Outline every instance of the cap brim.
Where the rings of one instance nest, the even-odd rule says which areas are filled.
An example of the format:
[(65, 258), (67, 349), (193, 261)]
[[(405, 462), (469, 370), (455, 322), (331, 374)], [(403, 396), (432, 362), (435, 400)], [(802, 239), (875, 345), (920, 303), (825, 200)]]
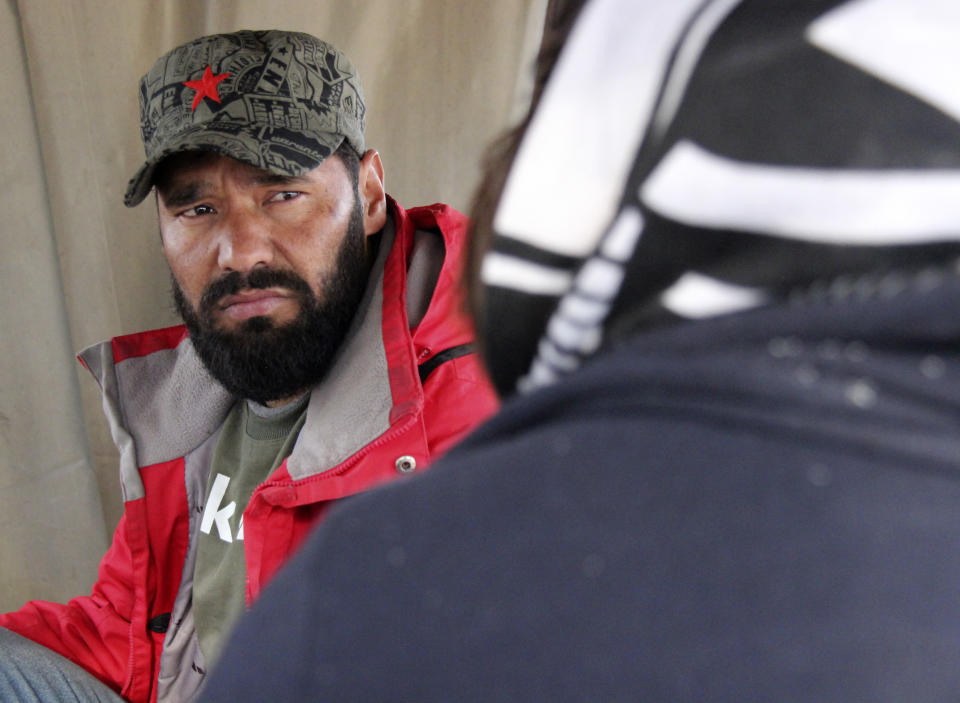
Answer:
[[(278, 175), (299, 176), (319, 166), (328, 156), (336, 151), (346, 138), (342, 134), (297, 131), (285, 128), (256, 126), (238, 127), (228, 123), (219, 128), (207, 123), (177, 136), (161, 150), (145, 161), (130, 180), (124, 196), (124, 204), (128, 207), (136, 206), (148, 195), (154, 184), (155, 169), (165, 158), (178, 153), (192, 151), (212, 152), (235, 159), (252, 166)], [(364, 146), (351, 143), (352, 147), (362, 154)]]

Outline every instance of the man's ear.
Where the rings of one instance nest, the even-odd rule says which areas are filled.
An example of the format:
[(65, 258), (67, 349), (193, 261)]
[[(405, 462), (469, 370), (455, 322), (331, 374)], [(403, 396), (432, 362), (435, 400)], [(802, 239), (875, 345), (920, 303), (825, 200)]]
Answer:
[(363, 156), (360, 162), (358, 173), (358, 190), (363, 210), (364, 233), (369, 236), (378, 232), (383, 228), (386, 220), (386, 196), (384, 186), (384, 175), (381, 160), (377, 151), (370, 148)]

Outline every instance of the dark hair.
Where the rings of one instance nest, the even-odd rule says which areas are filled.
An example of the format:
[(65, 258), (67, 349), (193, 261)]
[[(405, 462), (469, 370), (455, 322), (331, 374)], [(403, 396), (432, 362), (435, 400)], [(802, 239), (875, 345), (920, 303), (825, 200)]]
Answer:
[(356, 186), (359, 176), (359, 170), (361, 158), (345, 138), (333, 155), (338, 157), (342, 162), (351, 178), (352, 183)]

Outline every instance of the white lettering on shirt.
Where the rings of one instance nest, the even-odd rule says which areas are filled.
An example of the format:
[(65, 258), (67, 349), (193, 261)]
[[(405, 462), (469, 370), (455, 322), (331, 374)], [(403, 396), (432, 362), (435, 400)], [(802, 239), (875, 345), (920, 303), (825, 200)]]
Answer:
[[(209, 534), (215, 522), (220, 539), (229, 543), (233, 542), (229, 521), (236, 509), (236, 502), (232, 501), (221, 509), (220, 504), (223, 499), (230, 480), (228, 476), (218, 473), (216, 477), (205, 507), (200, 527), (202, 533)], [(241, 528), (237, 539), (242, 539), (242, 517), (241, 520)]]

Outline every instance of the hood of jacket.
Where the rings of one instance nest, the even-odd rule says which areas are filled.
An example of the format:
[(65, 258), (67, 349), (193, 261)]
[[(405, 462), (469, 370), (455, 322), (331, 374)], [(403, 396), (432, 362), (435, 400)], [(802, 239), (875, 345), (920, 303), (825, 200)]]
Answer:
[(809, 295), (840, 296), (881, 288), (895, 295), (911, 279), (954, 275), (960, 244), (960, 87), (949, 59), (960, 17), (924, 3), (824, 0), (681, 0), (669, 3), (637, 3), (630, 0), (591, 0), (583, 9), (534, 112), (508, 176), (494, 222), (495, 237), (482, 262), (484, 310), (479, 326), (492, 379), (502, 394), (549, 385), (619, 338), (682, 321), (724, 316)]

